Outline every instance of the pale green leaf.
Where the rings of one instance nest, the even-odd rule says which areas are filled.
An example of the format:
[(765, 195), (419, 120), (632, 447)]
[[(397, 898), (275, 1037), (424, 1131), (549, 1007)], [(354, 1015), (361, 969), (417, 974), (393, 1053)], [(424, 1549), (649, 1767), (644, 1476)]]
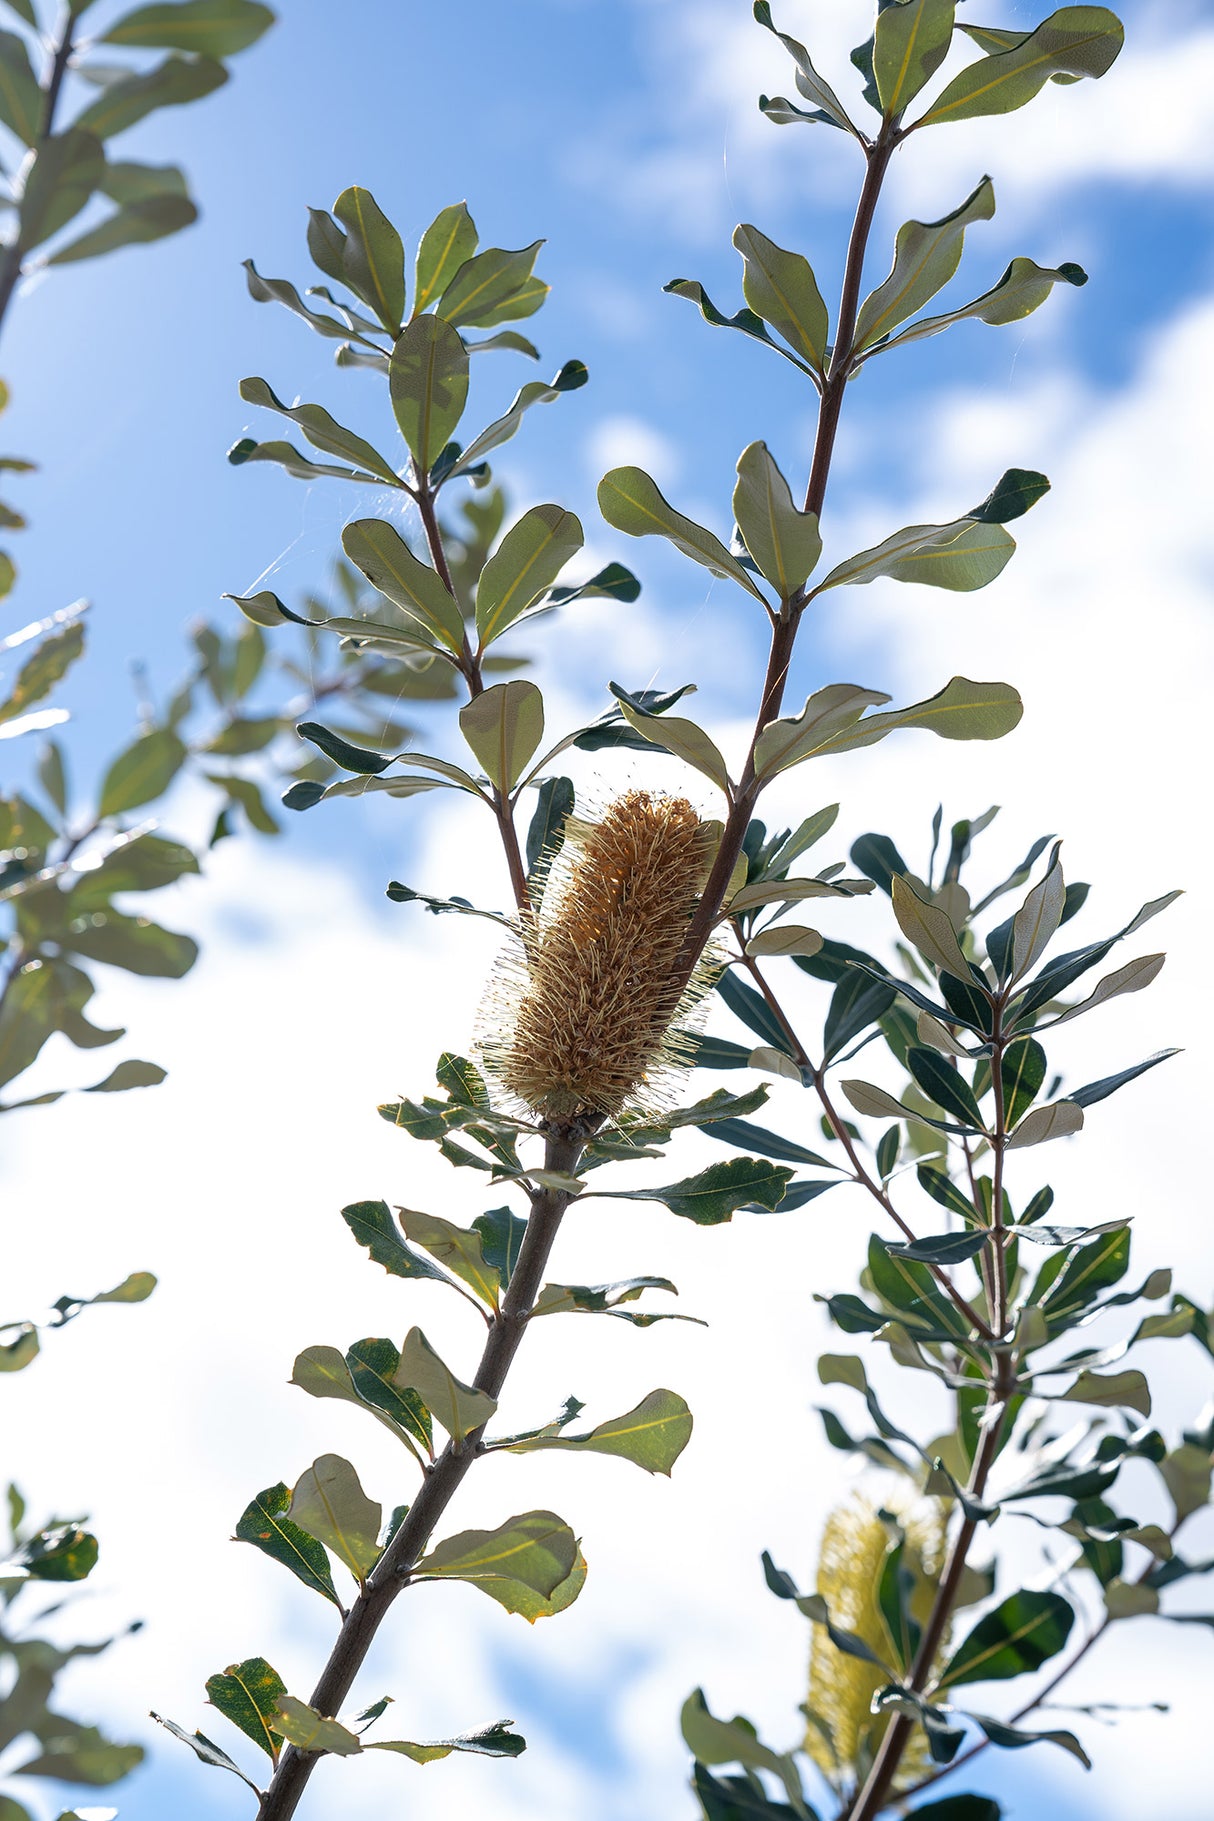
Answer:
[(378, 1539), (383, 1517), (382, 1506), (365, 1495), (353, 1465), (339, 1456), (328, 1454), (320, 1456), (300, 1477), (293, 1491), (288, 1517), (340, 1559), (357, 1579), (363, 1582), (381, 1555)]
[(414, 1389), (431, 1413), (458, 1446), (471, 1433), (488, 1421), (497, 1407), (495, 1398), (458, 1380), (431, 1346), (420, 1329), (413, 1327), (404, 1340), (394, 1381), (398, 1389)]
[[(550, 503), (532, 508), (512, 527), (485, 565), (477, 585), (476, 624), (484, 648), (510, 626), (554, 583), (564, 565), (581, 549), (585, 538), (578, 516)], [(551, 388), (537, 387), (538, 392), (556, 396)]]
[(491, 686), (464, 706), (459, 715), (461, 732), (492, 783), (503, 793), (509, 793), (523, 775), (543, 738), (544, 714), (542, 694), (535, 684), (522, 679)]
[(411, 627), (419, 629), (456, 654), (463, 650), (464, 624), (460, 607), (434, 569), (417, 558), (391, 524), (377, 519), (357, 519), (345, 527), (342, 534), (343, 551), (379, 592), (403, 612)]
[(426, 476), (458, 426), (466, 402), (468, 385), (468, 354), (456, 329), (437, 315), (416, 316), (394, 341), (390, 364), (390, 394), (397, 423), (421, 474)]
[(734, 232), (733, 244), (743, 257), (743, 293), (750, 308), (780, 334), (798, 354), (820, 373), (824, 370), (829, 330), (828, 314), (811, 267), (803, 255), (784, 250), (751, 225), (742, 223)]
[(795, 506), (788, 483), (764, 442), (750, 444), (737, 463), (738, 480), (733, 497), (734, 515), (746, 547), (765, 579), (774, 587), (783, 602), (791, 598), (807, 579), (817, 563), (823, 547), (816, 514), (802, 512)]
[(863, 302), (857, 320), (854, 347), (857, 354), (888, 336), (894, 328), (924, 306), (952, 278), (960, 262), (966, 229), (976, 221), (990, 219), (995, 212), (994, 190), (990, 178), (985, 176), (968, 198), (953, 212), (935, 222), (908, 221), (897, 232), (893, 265), (888, 278)]
[(660, 535), (672, 542), (683, 554), (708, 568), (713, 574), (731, 579), (761, 602), (765, 599), (747, 572), (713, 533), (671, 507), (650, 477), (637, 467), (621, 467), (608, 472), (598, 486), (598, 503), (605, 521), (631, 536)]

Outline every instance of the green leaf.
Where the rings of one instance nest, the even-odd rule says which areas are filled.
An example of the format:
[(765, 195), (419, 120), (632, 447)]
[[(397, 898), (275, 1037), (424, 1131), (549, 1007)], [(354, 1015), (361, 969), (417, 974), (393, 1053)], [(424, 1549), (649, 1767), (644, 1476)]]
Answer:
[(945, 1114), (980, 1132), (985, 1130), (985, 1122), (972, 1090), (958, 1069), (954, 1068), (934, 1049), (912, 1046), (907, 1053), (906, 1064), (915, 1082)]
[(382, 1750), (398, 1753), (421, 1765), (447, 1757), (453, 1752), (471, 1753), (499, 1758), (518, 1756), (527, 1747), (523, 1736), (509, 1730), (514, 1722), (504, 1720), (482, 1730), (445, 1740), (420, 1744), (406, 1741), (372, 1741), (364, 1744), (363, 1750)]
[[(522, 615), (553, 584), (564, 565), (581, 549), (585, 538), (578, 516), (555, 505), (540, 505), (529, 510), (515, 523), (486, 563), (477, 584), (476, 623), (483, 650)], [(537, 390), (556, 396), (550, 387)]]
[(1121, 994), (1137, 992), (1149, 985), (1159, 973), (1166, 959), (1164, 954), (1160, 953), (1139, 958), (1101, 979), (1093, 991), (1086, 999), (1071, 1007), (1051, 1021), (1051, 1027), (1068, 1021)]
[(643, 739), (681, 759), (709, 778), (727, 794), (731, 788), (725, 758), (706, 732), (691, 720), (667, 714), (657, 715), (644, 710), (638, 701), (612, 684), (622, 716)]
[(865, 717), (860, 723), (828, 738), (818, 750), (835, 754), (875, 743), (898, 728), (921, 728), (949, 740), (990, 740), (1002, 737), (1018, 724), (1023, 714), (1023, 704), (1017, 691), (1007, 684), (973, 681), (964, 677), (954, 677), (933, 697), (904, 709)]
[(286, 1685), (265, 1658), (255, 1657), (229, 1666), (222, 1674), (215, 1674), (206, 1681), (206, 1690), (210, 1703), (276, 1762), (282, 1740), (271, 1724), (275, 1716), (279, 1697), (286, 1693)]
[(468, 1530), (442, 1540), (417, 1565), (413, 1576), (458, 1579), (479, 1587), (511, 1612), (516, 1612), (532, 1621), (558, 1608), (554, 1602), (563, 1584), (572, 1577), (578, 1562), (578, 1546), (570, 1527), (552, 1512), (540, 1510), (514, 1516), (496, 1530)]
[(765, 1769), (782, 1778), (788, 1775), (789, 1761), (782, 1758), (759, 1740), (752, 1725), (740, 1716), (731, 1721), (719, 1720), (708, 1708), (702, 1689), (697, 1689), (686, 1699), (680, 1715), (680, 1725), (684, 1741), (698, 1761), (709, 1764), (740, 1763), (750, 1769)]
[(826, 363), (829, 328), (828, 314), (811, 267), (803, 255), (784, 250), (751, 225), (741, 224), (735, 230), (732, 242), (743, 258), (743, 293), (750, 309), (779, 333), (813, 370), (822, 374)]
[(810, 696), (800, 714), (769, 723), (760, 735), (755, 748), (755, 774), (764, 781), (826, 749), (829, 741), (834, 735), (855, 725), (868, 707), (878, 705), (891, 699), (887, 694), (848, 684), (829, 685)]
[(1058, 282), (1080, 287), (1087, 283), (1087, 273), (1077, 264), (1067, 262), (1057, 268), (1043, 268), (1028, 258), (1013, 259), (995, 286), (972, 302), (941, 315), (921, 319), (877, 347), (871, 347), (862, 359), (867, 360), (873, 354), (912, 341), (932, 337), (957, 322), (969, 319), (979, 320), (991, 326), (1002, 326), (1022, 319), (1040, 307)]
[(99, 1551), (97, 1538), (73, 1524), (61, 1524), (40, 1532), (27, 1539), (12, 1557), (12, 1565), (23, 1568), (30, 1579), (55, 1583), (76, 1582), (87, 1578), (97, 1564)]
[(363, 439), (333, 419), (327, 410), (317, 405), (287, 406), (280, 401), (265, 380), (255, 377), (242, 380), (238, 391), (244, 401), (279, 413), (298, 425), (313, 446), (325, 452), (343, 457), (387, 485), (400, 487), (399, 478), (385, 458)]
[(97, 100), (90, 104), (73, 124), (75, 128), (84, 130), (103, 140), (124, 131), (161, 107), (187, 104), (211, 93), (227, 82), (228, 74), (222, 63), (208, 56), (184, 57), (170, 56), (148, 72), (130, 76), (107, 85)]
[(478, 237), (475, 225), (464, 201), (443, 209), (422, 236), (417, 253), (415, 275), (414, 316), (427, 310), (443, 292), (459, 270), (475, 253)]
[(1085, 1108), (1107, 1097), (1121, 1087), (1164, 1061), (1181, 1052), (1174, 1047), (1156, 1053), (1139, 1064), (1074, 1090), (1067, 1096), (1070, 1101), (1081, 1108)]
[(459, 606), (435, 571), (416, 557), (392, 525), (379, 519), (358, 519), (347, 525), (342, 532), (342, 549), (378, 591), (391, 601), (404, 615), (411, 629), (424, 633), (452, 652), (461, 652), (464, 640), (463, 618)]
[(445, 1429), (457, 1446), (461, 1445), (469, 1434), (481, 1428), (498, 1407), (495, 1399), (457, 1379), (431, 1346), (419, 1328), (413, 1327), (405, 1338), (394, 1382), (398, 1388), (416, 1390), (435, 1419)]
[(747, 572), (713, 533), (671, 507), (650, 477), (638, 467), (623, 467), (611, 470), (598, 485), (598, 503), (605, 521), (631, 536), (660, 535), (672, 542), (683, 554), (708, 568), (712, 573), (732, 580), (761, 602), (765, 599)]
[(1003, 570), (1017, 546), (1003, 526), (978, 523), (966, 517), (946, 525), (913, 525), (836, 566), (817, 587), (814, 594), (843, 585), (865, 585), (881, 577), (901, 582), (941, 587), (950, 591), (971, 592), (986, 586)]
[(274, 1716), (276, 1725), (281, 1734), (302, 1751), (323, 1752), (341, 1756), (354, 1755), (361, 1752), (362, 1746), (357, 1736), (334, 1719), (324, 1718), (313, 1708), (295, 1697), (285, 1695), (280, 1698)]
[(45, 698), (84, 652), (84, 633), (82, 625), (77, 622), (44, 639), (22, 666), (8, 700), (0, 706), (0, 724), (13, 720), (36, 702)]
[(341, 1608), (324, 1548), (287, 1516), (292, 1496), (283, 1482), (260, 1492), (251, 1502), (235, 1526), (235, 1539), (250, 1543), (272, 1559), (285, 1566), (307, 1586)]
[(39, 136), (43, 99), (39, 83), (31, 65), (25, 41), (15, 32), (0, 31), (0, 121), (27, 146), (33, 146)]
[(1068, 1099), (1034, 1109), (1022, 1119), (1007, 1142), (1007, 1150), (1025, 1148), (1061, 1137), (1073, 1135), (1081, 1129), (1084, 1122), (1082, 1109)]
[(982, 1618), (951, 1657), (937, 1683), (941, 1689), (969, 1682), (1005, 1679), (1034, 1671), (1064, 1647), (1073, 1625), (1074, 1613), (1069, 1603), (1058, 1594), (1041, 1591), (1021, 1591), (1008, 1597)]
[[(1069, 1731), (1026, 1731), (978, 1714), (968, 1713), (964, 1716), (974, 1721), (993, 1744), (1003, 1748), (1016, 1749), (1040, 1742), (1054, 1743), (1076, 1758), (1087, 1768), (1091, 1769), (1091, 1762), (1078, 1740)], [(934, 1813), (934, 1805), (932, 1810), (915, 1810), (915, 1814), (924, 1815)], [(955, 1821), (966, 1821), (959, 1813)], [(938, 1821), (947, 1821), (943, 1812)], [(947, 1808), (947, 1804), (939, 1804), (941, 1811)]]
[[(1127, 1228), (1122, 1227), (1079, 1249), (1052, 1284), (1043, 1299), (1035, 1289), (1032, 1301), (1042, 1303), (1052, 1331), (1057, 1332), (1125, 1275), (1130, 1255), (1130, 1236)], [(1048, 1261), (1044, 1271), (1051, 1270)]]
[(987, 1229), (978, 1229), (962, 1233), (931, 1236), (904, 1244), (884, 1241), (887, 1250), (897, 1256), (931, 1265), (947, 1266), (963, 1262), (977, 1255), (990, 1238)]
[(120, 1780), (143, 1761), (144, 1751), (139, 1745), (121, 1745), (108, 1740), (97, 1728), (77, 1726), (70, 1722), (60, 1722), (60, 1731), (49, 1730), (43, 1750), (34, 1758), (14, 1768), (14, 1774), (41, 1777), (93, 1787), (106, 1787)]
[(855, 129), (842, 105), (828, 84), (819, 75), (802, 43), (775, 29), (768, 0), (757, 0), (753, 10), (756, 21), (776, 36), (797, 65), (796, 85), (800, 93), (812, 102), (819, 112), (809, 118), (826, 120), (843, 129), (854, 133)]
[(300, 737), (308, 740), (344, 769), (361, 774), (379, 774), (396, 761), (392, 758), (355, 746), (319, 723), (303, 722), (295, 728)]
[(499, 1273), (502, 1286), (508, 1285), (527, 1232), (528, 1221), (507, 1207), (488, 1210), (473, 1222), (473, 1226), (482, 1236), (482, 1255), (487, 1264)]
[(1113, 13), (1102, 7), (1076, 6), (1057, 10), (1013, 49), (987, 57), (961, 71), (948, 85), (915, 126), (1010, 112), (1031, 100), (1052, 75), (1098, 78), (1107, 72), (1121, 50), (1124, 33), (1120, 22)]
[[(467, 472), (493, 450), (512, 438), (520, 427), (525, 413), (535, 404), (551, 402), (564, 393), (581, 388), (586, 384), (589, 376), (584, 362), (573, 360), (566, 363), (550, 383), (532, 381), (520, 388), (507, 412), (492, 423), (463, 450), (447, 478)], [(540, 510), (559, 511), (559, 507), (548, 507)]]
[(399, 1212), (400, 1221), (408, 1239), (440, 1261), (451, 1273), (469, 1286), (477, 1297), (496, 1310), (501, 1283), (499, 1272), (484, 1259), (482, 1235), (475, 1229), (464, 1229), (439, 1217), (402, 1207)]
[(294, 1489), (288, 1515), (299, 1526), (337, 1556), (361, 1583), (381, 1555), (377, 1539), (382, 1523), (382, 1507), (365, 1495), (353, 1466), (341, 1457), (327, 1453), (318, 1458), (301, 1476)]
[(103, 1080), (82, 1091), (93, 1093), (127, 1091), (134, 1089), (158, 1085), (166, 1079), (167, 1071), (159, 1065), (136, 1059), (129, 1059), (121, 1063)]
[(958, 943), (951, 919), (941, 907), (926, 902), (914, 889), (906, 877), (898, 875), (893, 878), (891, 891), (894, 914), (905, 937), (936, 967), (960, 980), (967, 979), (969, 969)]
[(1113, 1374), (1102, 1374), (1092, 1371), (1083, 1371), (1061, 1395), (1063, 1401), (1073, 1401), (1104, 1406), (1133, 1409), (1145, 1417), (1151, 1414), (1151, 1396), (1145, 1377), (1141, 1371), (1129, 1370)]
[(157, 728), (142, 736), (113, 762), (105, 775), (98, 812), (101, 817), (118, 815), (156, 799), (163, 795), (187, 758), (187, 749), (177, 734), (169, 728)]
[(1011, 1040), (1004, 1053), (1001, 1069), (1005, 1124), (1009, 1128), (1014, 1127), (1035, 1098), (1045, 1081), (1047, 1062), (1044, 1050), (1032, 1039), (1022, 1037)]
[(333, 215), (348, 229), (343, 250), (342, 278), (347, 285), (372, 308), (390, 334), (398, 337), (405, 308), (404, 250), (399, 235), (366, 188), (352, 187), (345, 189), (333, 205)]
[(994, 191), (990, 178), (986, 176), (957, 210), (934, 222), (907, 221), (897, 232), (893, 265), (888, 278), (861, 304), (853, 346), (858, 354), (887, 338), (895, 327), (919, 311), (954, 275), (961, 259), (966, 229), (976, 221), (991, 219), (995, 211)]
[(751, 1157), (739, 1157), (709, 1167), (696, 1175), (660, 1188), (622, 1191), (598, 1191), (601, 1195), (619, 1198), (662, 1202), (673, 1213), (702, 1225), (714, 1225), (729, 1221), (736, 1210), (756, 1204), (763, 1210), (772, 1211), (778, 1206), (794, 1174), (793, 1170)]
[(664, 293), (686, 298), (697, 306), (705, 320), (712, 325), (733, 328), (761, 342), (781, 354), (801, 371), (810, 371), (802, 361), (770, 336), (763, 321), (749, 308), (742, 308), (732, 316), (726, 316), (717, 308), (698, 281), (676, 278), (663, 286)]
[(472, 257), (461, 265), (443, 291), (437, 316), (455, 326), (484, 328), (531, 315), (542, 305), (550, 287), (533, 277), (533, 267), (543, 240), (517, 251), (490, 248)]
[(723, 1118), (706, 1122), (702, 1128), (706, 1136), (715, 1138), (731, 1146), (783, 1161), (827, 1168), (831, 1167), (827, 1159), (799, 1144), (741, 1118)]
[(787, 482), (763, 441), (749, 444), (737, 463), (738, 479), (733, 498), (734, 514), (746, 547), (766, 580), (774, 587), (783, 602), (791, 598), (809, 577), (821, 554), (822, 543), (816, 514), (801, 512), (795, 505)]
[(31, 250), (63, 227), (81, 211), (102, 182), (105, 170), (104, 152), (97, 134), (78, 127), (40, 141), (32, 163), (26, 173), (20, 207), (20, 241), (23, 252)]
[(539, 747), (544, 727), (543, 697), (537, 685), (523, 679), (490, 686), (462, 708), (458, 719), (466, 741), (492, 783), (505, 795), (515, 787)]
[(244, 0), (176, 0), (172, 3), (142, 6), (115, 23), (98, 42), (134, 47), (159, 48), (204, 54), (217, 58), (230, 57), (254, 44), (276, 20), (269, 7)]
[(944, 60), (951, 46), (955, 7), (954, 0), (905, 0), (879, 11), (876, 21), (873, 50), (874, 78), (881, 104), (887, 116), (899, 117)]
[(401, 1354), (386, 1338), (368, 1337), (354, 1344), (346, 1353), (345, 1362), (353, 1388), (362, 1403), (387, 1416), (396, 1427), (414, 1438), (432, 1455), (432, 1428), (428, 1411), (416, 1391), (399, 1389), (395, 1381)]
[(1208, 1449), (1188, 1441), (1166, 1455), (1158, 1467), (1172, 1502), (1178, 1523), (1209, 1503), (1211, 1490), (1211, 1457)]
[(84, 918), (75, 919), (63, 941), (73, 952), (144, 977), (177, 979), (188, 972), (197, 958), (198, 947), (192, 938), (169, 931), (143, 917), (130, 917), (110, 910), (104, 913), (97, 911)]
[(396, 420), (420, 473), (426, 476), (458, 426), (466, 402), (468, 385), (468, 354), (456, 329), (437, 315), (416, 316), (395, 340), (390, 361), (390, 393)]
[(523, 1453), (548, 1448), (570, 1448), (621, 1456), (650, 1472), (669, 1476), (672, 1466), (691, 1438), (692, 1418), (686, 1402), (670, 1390), (660, 1389), (650, 1393), (632, 1410), (620, 1417), (600, 1424), (586, 1434), (575, 1436), (561, 1434), (539, 1437), (510, 1445), (508, 1452)]
[(153, 1712), (149, 1716), (192, 1750), (201, 1762), (212, 1767), (225, 1769), (238, 1777), (260, 1798), (261, 1792), (253, 1782), (224, 1751), (199, 1732), (188, 1733), (175, 1723)]

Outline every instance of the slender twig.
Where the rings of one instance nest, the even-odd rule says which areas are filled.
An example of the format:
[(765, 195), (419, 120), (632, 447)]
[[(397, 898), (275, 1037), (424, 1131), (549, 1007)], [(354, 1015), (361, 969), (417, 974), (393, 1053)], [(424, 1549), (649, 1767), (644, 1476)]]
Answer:
[[(848, 1157), (854, 1180), (869, 1192), (910, 1243), (918, 1237), (895, 1206), (884, 1187), (871, 1175), (857, 1149), (845, 1122), (833, 1104), (827, 1087), (825, 1059), (819, 1067), (814, 1065), (753, 956), (742, 955), (741, 959), (756, 982), (768, 1006), (789, 1038), (794, 1058), (803, 1071), (809, 1074), (826, 1118)], [(942, 1267), (929, 1265), (932, 1274), (960, 1312), (982, 1338), (992, 1341), (995, 1332), (953, 1282)]]
[[(73, 48), (74, 12), (65, 7), (61, 36), (52, 50), (34, 150), (35, 154), (53, 133), (58, 100)], [(3, 323), (16, 286), (23, 274), (23, 262), (26, 250), (19, 225), (13, 239), (0, 251), (0, 328)]]

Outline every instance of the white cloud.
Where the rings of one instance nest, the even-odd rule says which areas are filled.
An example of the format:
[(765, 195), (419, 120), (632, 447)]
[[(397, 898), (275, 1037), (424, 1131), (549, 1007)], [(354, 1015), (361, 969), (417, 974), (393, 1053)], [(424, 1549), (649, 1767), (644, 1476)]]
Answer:
[(604, 472), (615, 466), (635, 465), (644, 468), (664, 487), (677, 483), (682, 466), (679, 452), (669, 438), (652, 424), (634, 416), (620, 414), (603, 417), (593, 427), (586, 441), (584, 452), (586, 471), (596, 482)]

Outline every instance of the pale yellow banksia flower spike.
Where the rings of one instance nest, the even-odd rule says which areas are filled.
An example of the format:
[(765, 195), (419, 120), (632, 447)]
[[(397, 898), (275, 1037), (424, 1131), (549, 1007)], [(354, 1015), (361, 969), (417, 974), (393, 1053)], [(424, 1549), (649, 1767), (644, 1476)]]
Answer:
[(675, 965), (711, 858), (712, 832), (687, 800), (634, 789), (615, 799), (596, 822), (571, 821), (539, 914), (523, 923), (523, 967), (507, 961), (499, 974), (491, 1016), (500, 1034), (483, 1044), (484, 1060), (512, 1094), (540, 1117), (562, 1124), (582, 1116), (610, 1117), (635, 1100), (652, 1098), (656, 1078), (687, 1060), (680, 1023), (707, 983), (698, 978), (688, 988), (676, 982)]
[[(837, 1650), (822, 1627), (814, 1627), (811, 1648), (805, 1751), (834, 1783), (852, 1785), (864, 1780), (891, 1715), (871, 1713), (872, 1697), (890, 1678), (877, 1666)], [(887, 1662), (892, 1661), (892, 1644), (877, 1599), (884, 1560), (896, 1537), (868, 1498), (858, 1492), (829, 1514), (820, 1549), (817, 1589), (827, 1602), (833, 1624), (856, 1634)], [(911, 1614), (922, 1625), (930, 1612), (946, 1549), (946, 1516), (941, 1500), (923, 1499), (896, 1513), (905, 1535), (904, 1565), (914, 1573)], [(918, 1728), (902, 1759), (897, 1785), (916, 1781), (927, 1767), (926, 1739)]]

